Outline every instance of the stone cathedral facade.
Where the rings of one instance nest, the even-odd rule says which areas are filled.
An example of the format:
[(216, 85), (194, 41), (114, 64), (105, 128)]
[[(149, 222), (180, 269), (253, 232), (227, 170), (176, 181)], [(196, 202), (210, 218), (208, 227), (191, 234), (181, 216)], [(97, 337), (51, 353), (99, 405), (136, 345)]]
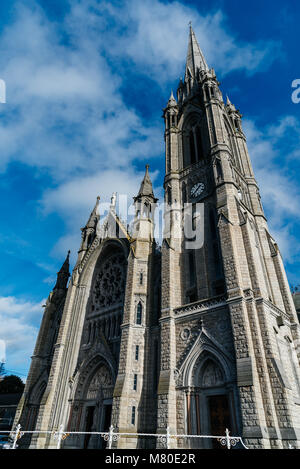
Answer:
[[(135, 219), (130, 231), (116, 214), (114, 196), (108, 215), (101, 221), (98, 212), (99, 198), (82, 233), (82, 240), (76, 264), (70, 278), (68, 257), (59, 273), (56, 285), (48, 298), (25, 390), (18, 409), (15, 423), (20, 423), (25, 430), (56, 430), (62, 423), (66, 431), (106, 431), (111, 424), (122, 433), (165, 433), (168, 426), (172, 434), (223, 435), (227, 427), (233, 435), (239, 435), (250, 448), (275, 448), (300, 447), (300, 328), (279, 249), (269, 230), (247, 148), (240, 113), (228, 99), (224, 102), (214, 70), (209, 69), (191, 27), (184, 80), (180, 80), (176, 98), (172, 94), (164, 110), (165, 128), (165, 231), (161, 247), (154, 239), (155, 196), (147, 167), (139, 192), (134, 199)], [(100, 448), (105, 446), (101, 437), (69, 436), (64, 442), (64, 448)], [(194, 231), (200, 223), (204, 243), (195, 247), (184, 231), (184, 207), (187, 203), (190, 208), (189, 214)], [(115, 444), (121, 448), (155, 448), (159, 443), (153, 438), (120, 438)], [(54, 447), (53, 439), (43, 433), (30, 439), (23, 438), (24, 444), (39, 448)], [(179, 440), (171, 440), (173, 447), (213, 447), (212, 440)]]

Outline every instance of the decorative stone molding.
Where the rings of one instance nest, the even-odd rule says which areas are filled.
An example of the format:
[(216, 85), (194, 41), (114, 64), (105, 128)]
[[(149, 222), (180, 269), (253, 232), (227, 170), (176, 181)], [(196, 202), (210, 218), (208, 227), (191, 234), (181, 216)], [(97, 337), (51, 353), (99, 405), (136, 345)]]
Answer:
[(202, 311), (211, 309), (217, 307), (225, 306), (227, 304), (225, 295), (211, 299), (207, 300), (201, 300), (197, 302), (178, 308), (174, 309), (174, 313), (178, 316), (187, 313), (194, 313)]

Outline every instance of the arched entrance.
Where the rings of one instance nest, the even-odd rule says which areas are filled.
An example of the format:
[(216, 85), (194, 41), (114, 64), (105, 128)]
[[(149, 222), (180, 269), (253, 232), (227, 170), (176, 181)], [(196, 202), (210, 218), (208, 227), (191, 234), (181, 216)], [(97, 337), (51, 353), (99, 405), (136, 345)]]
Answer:
[[(88, 363), (82, 370), (79, 376), (75, 394), (71, 407), (69, 423), (68, 427), (69, 431), (87, 432), (104, 432), (108, 431), (111, 420), (111, 413), (115, 378), (115, 374), (111, 366), (103, 357), (97, 356)], [(99, 436), (84, 434), (86, 435), (74, 436), (67, 439), (65, 443), (65, 447), (92, 449), (100, 449), (106, 446), (104, 440)]]
[[(210, 435), (219, 436), (224, 435), (227, 427), (233, 435), (237, 432), (235, 403), (234, 386), (231, 376), (228, 376), (228, 370), (225, 370), (220, 361), (213, 354), (204, 351), (197, 360), (193, 368), (190, 386), (186, 393), (186, 402), (187, 430), (188, 434)], [(194, 439), (190, 442), (190, 446), (194, 448), (214, 448), (221, 449), (221, 446), (216, 439)]]
[[(113, 378), (109, 369), (103, 362), (97, 369), (89, 380), (89, 383), (86, 389), (84, 398), (83, 413), (84, 422), (82, 422), (85, 432), (102, 431), (106, 432), (109, 428), (111, 420), (111, 416), (113, 392)], [(83, 444), (83, 448), (105, 448), (104, 440), (99, 437), (92, 437), (88, 434), (84, 436)]]

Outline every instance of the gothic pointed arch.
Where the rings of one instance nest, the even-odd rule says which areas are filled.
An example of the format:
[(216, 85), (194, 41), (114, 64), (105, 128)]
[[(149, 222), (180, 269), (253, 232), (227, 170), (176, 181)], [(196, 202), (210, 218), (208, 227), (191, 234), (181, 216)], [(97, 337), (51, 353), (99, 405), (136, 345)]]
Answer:
[(203, 135), (202, 125), (201, 122), (202, 118), (202, 114), (197, 112), (191, 112), (183, 119), (181, 131), (182, 135), (182, 162), (183, 168), (192, 165), (196, 163), (204, 158)]
[[(90, 432), (97, 431), (107, 431), (110, 423), (113, 394), (117, 371), (115, 366), (109, 360), (99, 353), (97, 354), (83, 364), (80, 368), (74, 380), (69, 383), (72, 388), (72, 396), (70, 407), (68, 425), (68, 431), (74, 431)], [(104, 441), (87, 434), (79, 437), (75, 435), (70, 438), (65, 444), (66, 448), (75, 446), (85, 448), (104, 448)]]
[[(200, 434), (221, 435), (225, 433), (226, 428), (234, 432), (238, 431), (238, 396), (236, 390), (236, 374), (233, 359), (219, 342), (208, 334), (207, 331), (202, 329), (179, 370), (177, 370), (177, 389), (182, 389), (185, 394), (184, 404), (185, 414), (185, 431), (189, 434)], [(210, 448), (215, 446), (215, 441), (206, 442), (194, 440), (191, 444), (190, 448)]]
[[(74, 384), (74, 400), (96, 400), (100, 398), (111, 398), (117, 371), (113, 363), (112, 363), (104, 356), (98, 353), (83, 364), (79, 371), (76, 381)], [(106, 392), (102, 391), (106, 389)]]
[[(46, 391), (48, 378), (48, 374), (46, 368), (38, 378), (35, 384), (30, 389), (27, 397), (25, 397), (24, 410), (20, 419), (19, 422), (24, 430), (25, 428), (29, 431), (34, 430), (36, 426), (37, 421), (40, 408), (43, 401), (43, 397), (46, 395)], [(34, 435), (30, 434), (26, 434), (23, 438), (21, 443), (21, 447), (25, 448), (29, 447), (30, 443), (34, 439)]]
[(194, 379), (195, 371), (200, 364), (205, 361), (207, 356), (219, 363), (223, 371), (225, 381), (228, 382), (235, 380), (235, 370), (233, 364), (233, 359), (219, 342), (206, 331), (203, 328), (201, 331), (181, 365), (179, 371), (180, 379), (178, 383), (185, 387), (189, 387), (194, 385)]
[(192, 374), (192, 385), (203, 388), (213, 388), (223, 386), (228, 378), (217, 356), (214, 354), (205, 350), (196, 362)]

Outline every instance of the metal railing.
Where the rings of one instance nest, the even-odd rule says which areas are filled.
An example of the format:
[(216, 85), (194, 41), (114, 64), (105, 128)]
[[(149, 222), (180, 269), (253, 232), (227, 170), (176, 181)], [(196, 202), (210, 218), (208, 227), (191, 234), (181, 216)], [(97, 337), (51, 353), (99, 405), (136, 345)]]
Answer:
[(30, 431), (22, 430), (20, 423), (14, 431), (1, 431), (1, 434), (8, 433), (11, 441), (6, 449), (16, 449), (19, 445), (16, 443), (25, 435), (49, 435), (53, 437), (55, 442), (55, 448), (60, 449), (64, 440), (73, 435), (75, 436), (86, 435), (92, 436), (93, 435), (103, 438), (107, 445), (106, 449), (112, 449), (113, 443), (118, 441), (121, 437), (133, 438), (151, 437), (157, 439), (157, 442), (161, 448), (170, 449), (172, 446), (172, 440), (177, 439), (190, 439), (194, 440), (205, 439), (211, 439), (216, 441), (220, 444), (220, 448), (223, 447), (230, 449), (234, 447), (240, 442), (242, 449), (249, 449), (244, 443), (241, 437), (237, 436), (230, 436), (230, 432), (227, 428), (224, 435), (219, 436), (209, 435), (197, 435), (171, 434), (168, 426), (165, 433), (135, 433), (117, 432), (111, 425), (108, 432), (66, 432), (62, 424), (56, 431), (43, 431), (39, 430), (35, 431)]

